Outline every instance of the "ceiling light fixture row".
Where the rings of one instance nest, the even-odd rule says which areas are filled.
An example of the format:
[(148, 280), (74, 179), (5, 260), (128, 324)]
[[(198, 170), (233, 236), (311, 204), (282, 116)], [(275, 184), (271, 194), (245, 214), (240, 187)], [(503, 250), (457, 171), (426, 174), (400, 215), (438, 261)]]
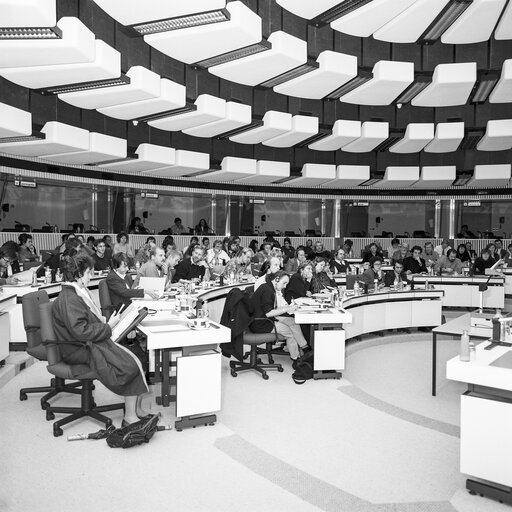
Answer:
[(0, 138), (0, 143), (5, 144), (9, 144), (23, 142), (30, 142), (38, 140), (44, 140), (46, 137), (44, 133), (38, 131), (34, 131), (31, 135), (23, 136), (19, 136)]
[(309, 22), (318, 27), (325, 26), (334, 21), (365, 5), (369, 3), (374, 0), (344, 0), (337, 5), (328, 10), (314, 18)]
[(39, 39), (62, 39), (62, 31), (57, 27), (0, 27), (0, 40), (21, 40), (26, 39), (30, 40)]
[(279, 85), (283, 83), (319, 69), (318, 63), (313, 59), (309, 59), (306, 63), (299, 66), (259, 84), (259, 86), (264, 87), (271, 88)]
[(265, 51), (272, 49), (272, 44), (265, 40), (260, 41), (260, 42), (216, 56), (194, 63), (191, 67), (203, 69), (223, 64)]
[(187, 101), (187, 104), (183, 107), (167, 111), (157, 113), (152, 115), (140, 117), (133, 120), (135, 122), (148, 122), (170, 117), (172, 117), (183, 114), (193, 112), (197, 110), (197, 106), (193, 103), (191, 101)]
[(43, 95), (54, 95), (77, 92), (117, 86), (129, 85), (131, 81), (129, 77), (123, 74), (119, 77), (105, 80), (101, 80), (71, 84), (66, 84), (59, 86), (50, 87), (34, 90)]

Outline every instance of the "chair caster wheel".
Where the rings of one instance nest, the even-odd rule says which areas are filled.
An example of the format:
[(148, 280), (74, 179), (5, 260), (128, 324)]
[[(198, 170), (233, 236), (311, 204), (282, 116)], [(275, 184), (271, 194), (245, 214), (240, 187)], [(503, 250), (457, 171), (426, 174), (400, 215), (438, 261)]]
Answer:
[(175, 430), (178, 432), (182, 432), (182, 429), (180, 428)]
[(28, 397), (26, 393), (22, 392), (20, 392), (20, 401), (24, 401), (28, 399)]
[(278, 372), (282, 372), (285, 370), (281, 367), (278, 367), (277, 370)]
[(52, 411), (48, 410), (46, 410), (46, 419), (47, 421), (51, 421), (51, 420), (55, 419), (55, 415)]
[(478, 494), (474, 491), (468, 491), (470, 495), (473, 495), (474, 496)]
[(207, 425), (212, 426), (216, 425), (214, 424), (216, 423), (210, 423)]
[(54, 437), (59, 437), (63, 435), (63, 430), (59, 427), (55, 427), (54, 425), (53, 432)]
[(263, 373), (262, 376), (262, 377), (264, 380), (268, 380), (269, 378), (268, 374), (267, 373)]
[(234, 377), (237, 377), (237, 373), (233, 368), (231, 371), (231, 375)]

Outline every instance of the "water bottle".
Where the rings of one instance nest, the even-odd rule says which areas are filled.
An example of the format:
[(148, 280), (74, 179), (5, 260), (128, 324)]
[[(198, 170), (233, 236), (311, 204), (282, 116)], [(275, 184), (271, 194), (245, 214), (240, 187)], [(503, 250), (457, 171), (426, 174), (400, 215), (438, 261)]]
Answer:
[(359, 295), (360, 293), (360, 286), (358, 281), (355, 281), (354, 286), (354, 293), (355, 295)]
[(235, 275), (234, 271), (231, 271), (229, 275), (229, 279), (230, 283), (228, 284), (235, 284), (236, 280), (235, 282)]
[(51, 284), (52, 282), (52, 273), (50, 267), (46, 267), (45, 270), (45, 284)]
[(20, 272), (23, 272), (24, 271), (23, 262), (21, 259), (19, 262), (19, 266)]
[(62, 280), (62, 276), (60, 270), (61, 269), (58, 269), (55, 276), (55, 281), (57, 282), (61, 282)]
[(475, 361), (476, 357), (476, 348), (474, 342), (470, 341), (472, 342), (469, 342), (469, 357), (470, 361)]
[(395, 277), (394, 284), (394, 288), (395, 290), (399, 290), (399, 282), (398, 278)]
[(377, 293), (378, 291), (378, 279), (374, 279), (374, 293)]
[(37, 274), (36, 270), (34, 270), (32, 276), (32, 282), (31, 286), (33, 287), (37, 287), (38, 285), (37, 278)]
[(209, 317), (209, 313), (208, 304), (207, 300), (204, 300), (203, 303), (202, 308), (202, 312), (203, 318), (207, 319)]
[(430, 289), (429, 285), (430, 287), (429, 283), (428, 278), (425, 282), (425, 290), (429, 290)]
[(460, 349), (460, 361), (463, 362), (469, 362), (470, 360), (470, 342), (468, 332), (467, 330), (464, 330), (462, 336), (461, 334)]

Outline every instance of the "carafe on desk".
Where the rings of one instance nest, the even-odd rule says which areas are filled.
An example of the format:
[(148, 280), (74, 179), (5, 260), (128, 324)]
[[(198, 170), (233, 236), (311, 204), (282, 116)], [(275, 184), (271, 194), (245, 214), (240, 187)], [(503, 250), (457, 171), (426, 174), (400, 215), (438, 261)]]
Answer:
[(469, 362), (471, 358), (470, 349), (470, 341), (469, 337), (468, 332), (467, 330), (464, 330), (462, 336), (461, 334), (460, 349), (460, 361), (463, 362)]

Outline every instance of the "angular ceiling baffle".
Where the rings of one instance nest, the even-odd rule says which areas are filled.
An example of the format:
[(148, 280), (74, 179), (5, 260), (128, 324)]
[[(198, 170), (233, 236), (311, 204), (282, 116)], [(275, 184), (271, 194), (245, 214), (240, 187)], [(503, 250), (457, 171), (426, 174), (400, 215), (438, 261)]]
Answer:
[(198, 137), (214, 137), (229, 131), (235, 130), (241, 127), (248, 125), (253, 121), (251, 116), (252, 110), (251, 106), (228, 101), (225, 106), (225, 118), (220, 120), (183, 130), (186, 134)]
[(340, 97), (340, 101), (353, 104), (372, 105), (389, 105), (407, 88), (414, 82), (414, 64), (410, 62), (380, 61), (375, 64), (373, 71), (373, 78), (352, 91)]
[(444, 188), (452, 185), (456, 178), (456, 166), (424, 166), (422, 169), (420, 178), (416, 183), (412, 184), (412, 188), (428, 189), (431, 190), (437, 188)]
[(373, 151), (376, 147), (387, 139), (389, 135), (389, 123), (385, 122), (379, 122), (367, 121), (362, 124), (361, 133), (361, 137), (346, 145), (341, 148), (342, 151), (356, 153), (363, 153)]
[(177, 60), (190, 64), (224, 54), (231, 51), (258, 43), (262, 40), (262, 20), (258, 15), (240, 1), (235, 1), (227, 4), (226, 8), (230, 14), (229, 19), (223, 23), (217, 23), (161, 32), (144, 36), (145, 42), (165, 54)]
[(503, 120), (492, 120), (488, 121), (485, 136), (478, 142), (477, 149), (481, 151), (503, 151), (512, 149), (512, 119), (505, 119)]
[(408, 87), (395, 99), (393, 103), (398, 104), (406, 104), (411, 102), (413, 98), (417, 96), (420, 92), (427, 88), (432, 82), (432, 76), (427, 73), (419, 73), (415, 75), (413, 83)]
[(96, 48), (94, 35), (79, 19), (72, 17), (63, 17), (58, 21), (57, 26), (62, 33), (62, 38), (38, 39), (0, 39), (0, 68), (8, 68), (65, 64), (94, 61)]
[(311, 143), (308, 147), (313, 150), (324, 151), (336, 151), (353, 141), (359, 139), (361, 136), (361, 121), (337, 120), (333, 126), (331, 135), (328, 136), (318, 141)]
[(358, 72), (357, 63), (357, 58), (353, 56), (331, 51), (322, 51), (317, 58), (318, 69), (273, 87), (275, 92), (286, 95), (296, 97), (312, 99), (320, 99), (324, 97), (329, 93), (356, 77)]
[(292, 130), (292, 114), (274, 111), (267, 111), (262, 118), (263, 125), (236, 135), (228, 137), (233, 142), (248, 144), (258, 144), (276, 137)]
[(415, 3), (418, 0), (374, 0), (352, 11), (340, 18), (331, 22), (331, 28), (337, 31), (352, 35), (358, 37), (369, 37), (376, 31), (395, 17)]
[(208, 170), (210, 167), (210, 155), (207, 153), (183, 150), (176, 150), (174, 154), (174, 164), (153, 170), (143, 171), (144, 174), (166, 178), (182, 177), (202, 171)]
[[(290, 12), (305, 19), (310, 20), (319, 16), (340, 4), (348, 3), (346, 2), (340, 2), (340, 0), (318, 0), (314, 2), (307, 0), (275, 0), (279, 5)], [(350, 2), (354, 4), (353, 0)]]
[(498, 40), (503, 40), (512, 39), (512, 2), (509, 2), (503, 13), (502, 17), (495, 31), (494, 37)]
[(402, 43), (415, 43), (440, 13), (446, 6), (450, 0), (417, 0), (414, 4), (392, 19), (386, 24), (377, 30), (373, 35), (375, 39), (389, 42)]
[(58, 94), (74, 87), (92, 88), (95, 81), (97, 87), (103, 87), (109, 85), (115, 85), (121, 76), (121, 54), (116, 50), (101, 40), (95, 40), (95, 59), (90, 62), (85, 62), (50, 65), (7, 68), (0, 68), (0, 75), (12, 82), (24, 87), (37, 90), (43, 94)]
[(440, 40), (446, 44), (469, 44), (481, 42), (489, 40), (500, 17), (507, 0), (473, 0), (472, 4), (468, 7), (454, 23), (445, 31)]
[(176, 150), (172, 148), (145, 143), (139, 145), (135, 152), (135, 154), (132, 158), (110, 163), (101, 164), (100, 167), (130, 173), (137, 173), (152, 170), (157, 170), (174, 166), (175, 162), (175, 154)]
[(307, 42), (290, 35), (282, 31), (272, 32), (267, 41), (273, 46), (269, 50), (242, 58), (223, 64), (208, 68), (211, 73), (222, 78), (238, 83), (250, 86), (255, 86), (307, 63)]
[(362, 183), (370, 179), (370, 166), (358, 165), (338, 165), (336, 169), (336, 178), (332, 181), (324, 183), (320, 186), (327, 188), (336, 189), (349, 188), (358, 186)]
[(489, 97), (489, 103), (508, 103), (512, 102), (512, 59), (508, 59), (503, 63), (502, 72), (500, 79), (492, 92)]
[(496, 164), (494, 165), (477, 165), (475, 166), (473, 175), (467, 183), (467, 187), (491, 188), (507, 186), (511, 178), (512, 164)]
[(290, 147), (303, 141), (318, 133), (319, 125), (319, 121), (317, 117), (309, 116), (295, 115), (292, 119), (292, 127), (290, 131), (274, 138), (263, 141), (263, 145), (274, 147)]
[(327, 164), (318, 164), (308, 163), (303, 165), (301, 176), (293, 178), (285, 182), (287, 186), (311, 187), (321, 185), (324, 183), (334, 180), (336, 177), (336, 166)]
[(92, 164), (125, 158), (127, 155), (127, 141), (120, 138), (93, 132), (89, 133), (89, 148), (85, 150), (59, 154), (46, 155), (45, 158), (52, 161), (60, 163), (80, 165)]
[(127, 83), (120, 85), (59, 94), (59, 99), (66, 102), (71, 105), (85, 109), (95, 109), (149, 99), (153, 99), (160, 96), (160, 76), (146, 68), (141, 66), (132, 66), (126, 74), (129, 79)]
[(414, 106), (432, 107), (455, 106), (466, 104), (475, 84), (477, 77), (477, 67), (475, 62), (465, 63), (439, 64), (435, 69), (433, 76), (432, 83), (417, 95), (410, 103)]
[(8, 139), (13, 140), (20, 138), (30, 138), (32, 134), (32, 114), (21, 109), (2, 103), (0, 103), (0, 142), (8, 142)]
[(256, 185), (270, 184), (276, 181), (281, 180), (290, 176), (290, 163), (288, 162), (271, 161), (265, 160), (261, 160), (257, 162), (255, 175), (244, 176), (244, 177), (236, 180), (237, 183)]
[(392, 166), (386, 168), (383, 179), (373, 185), (376, 188), (406, 188), (411, 186), (419, 180), (420, 168), (415, 166), (408, 166), (396, 167)]
[(45, 157), (45, 155), (49, 155), (79, 151), (84, 151), (89, 149), (89, 132), (86, 130), (55, 121), (50, 121), (45, 124), (41, 130), (45, 138), (28, 141), (13, 142), (9, 144), (2, 144), (0, 139), (0, 151), (21, 156), (38, 157)]
[(390, 147), (389, 151), (393, 153), (416, 153), (422, 151), (428, 143), (430, 143), (434, 138), (434, 123), (410, 123), (407, 127), (403, 139), (398, 142), (391, 147)]
[(98, 109), (98, 112), (110, 117), (118, 119), (127, 120), (137, 119), (165, 112), (169, 113), (178, 109), (182, 109), (186, 104), (186, 87), (182, 85), (165, 78), (160, 79), (160, 95), (154, 98), (107, 107)]
[(456, 151), (464, 138), (464, 122), (453, 122), (449, 123), (437, 123), (434, 139), (424, 148), (424, 152), (435, 153), (447, 153)]
[(198, 96), (195, 102), (196, 109), (185, 113), (179, 113), (153, 120), (147, 122), (152, 127), (167, 131), (178, 131), (226, 119), (226, 101), (220, 98), (206, 94)]
[(60, 29), (56, 27), (56, 0), (0, 0), (0, 10), (2, 14), (0, 21), (0, 40), (5, 39), (57, 39), (61, 37)]
[(203, 181), (219, 181), (223, 182), (232, 181), (248, 176), (255, 176), (257, 168), (257, 160), (252, 159), (233, 157), (224, 157), (221, 163), (221, 169), (197, 176)]

